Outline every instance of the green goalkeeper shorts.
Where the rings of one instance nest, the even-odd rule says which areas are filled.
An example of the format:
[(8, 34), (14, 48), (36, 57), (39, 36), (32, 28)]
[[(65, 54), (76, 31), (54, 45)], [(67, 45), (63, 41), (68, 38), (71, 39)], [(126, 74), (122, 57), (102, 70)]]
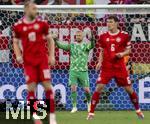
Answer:
[(88, 71), (72, 71), (72, 69), (69, 73), (69, 86), (76, 85), (76, 86), (85, 87), (89, 87), (89, 80)]

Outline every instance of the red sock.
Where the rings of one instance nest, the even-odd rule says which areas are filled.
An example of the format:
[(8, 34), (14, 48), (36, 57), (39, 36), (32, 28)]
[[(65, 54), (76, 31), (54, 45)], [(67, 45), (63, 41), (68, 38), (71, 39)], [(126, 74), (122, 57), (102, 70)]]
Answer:
[(46, 99), (51, 101), (49, 102), (50, 104), (50, 113), (54, 113), (55, 111), (55, 106), (54, 99), (54, 95), (52, 91), (53, 90), (50, 90), (46, 91)]
[(35, 99), (35, 92), (33, 91), (29, 91), (28, 94), (27, 99), (28, 101), (32, 99)]
[(137, 94), (134, 92), (128, 96), (130, 96), (130, 99), (134, 106), (136, 110), (139, 110), (139, 104)]
[(31, 108), (32, 115), (35, 111), (35, 110), (39, 109), (37, 107), (37, 103), (35, 95), (35, 92), (33, 91), (29, 91), (28, 93), (27, 100)]
[(94, 113), (96, 105), (99, 103), (100, 95), (100, 93), (95, 91), (92, 97), (91, 104), (91, 106), (90, 113)]

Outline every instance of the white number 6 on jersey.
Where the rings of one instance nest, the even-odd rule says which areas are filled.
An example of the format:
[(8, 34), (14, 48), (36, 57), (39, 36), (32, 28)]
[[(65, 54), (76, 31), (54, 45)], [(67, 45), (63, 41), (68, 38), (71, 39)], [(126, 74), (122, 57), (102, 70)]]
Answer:
[(115, 51), (115, 44), (111, 44), (111, 51)]
[(36, 33), (34, 32), (30, 32), (28, 35), (29, 41), (34, 42), (36, 41)]

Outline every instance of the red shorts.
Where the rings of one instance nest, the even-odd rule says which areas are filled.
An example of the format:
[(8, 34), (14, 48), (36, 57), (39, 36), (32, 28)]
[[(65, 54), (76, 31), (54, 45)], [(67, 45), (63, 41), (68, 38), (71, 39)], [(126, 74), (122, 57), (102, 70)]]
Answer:
[[(47, 81), (50, 81), (51, 77), (50, 74), (50, 69), (49, 67), (47, 58), (40, 58), (39, 62), (35, 65), (34, 65), (27, 63), (28, 64), (24, 63), (24, 67), (26, 82), (29, 83), (35, 82), (36, 83)], [(34, 59), (33, 61), (35, 61)]]
[(127, 70), (121, 71), (120, 71), (116, 70), (118, 71), (114, 70), (113, 71), (107, 70), (102, 70), (97, 80), (97, 84), (108, 84), (111, 79), (114, 78), (118, 86), (125, 87), (126, 86), (130, 86), (131, 84), (131, 80), (130, 82), (129, 76)]

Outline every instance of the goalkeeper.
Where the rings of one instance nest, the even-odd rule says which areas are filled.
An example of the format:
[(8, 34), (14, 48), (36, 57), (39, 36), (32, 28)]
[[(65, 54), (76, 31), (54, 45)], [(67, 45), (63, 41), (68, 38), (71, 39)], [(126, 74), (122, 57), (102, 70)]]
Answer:
[(57, 41), (57, 36), (55, 35), (53, 35), (54, 40), (57, 47), (66, 51), (70, 51), (70, 61), (71, 61), (69, 73), (69, 84), (71, 87), (71, 95), (73, 107), (71, 111), (71, 113), (73, 113), (77, 112), (77, 86), (80, 86), (84, 88), (86, 98), (88, 111), (89, 111), (90, 107), (91, 94), (90, 91), (89, 84), (88, 67), (88, 59), (89, 53), (92, 48), (94, 48), (94, 43), (93, 34), (90, 43), (85, 43), (83, 39), (83, 32), (81, 31), (77, 31), (76, 34), (76, 43), (65, 44)]

